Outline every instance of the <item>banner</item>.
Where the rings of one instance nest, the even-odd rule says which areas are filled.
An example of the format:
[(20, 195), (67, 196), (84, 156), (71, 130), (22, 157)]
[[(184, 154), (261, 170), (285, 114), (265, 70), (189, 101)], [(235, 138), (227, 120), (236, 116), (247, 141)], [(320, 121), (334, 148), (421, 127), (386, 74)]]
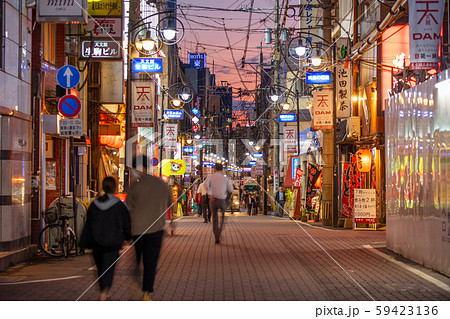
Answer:
[(301, 186), (302, 177), (303, 173), (303, 169), (302, 171), (301, 169), (297, 167), (295, 170), (296, 170), (296, 174), (294, 184), (294, 186)]
[(297, 148), (297, 131), (296, 127), (289, 126), (285, 126), (284, 129), (284, 152), (292, 151), (296, 152)]
[(438, 68), (440, 35), (445, 7), (445, 0), (434, 0), (430, 1), (418, 0), (409, 0), (408, 3), (409, 7), (410, 43), (410, 66), (411, 70), (428, 70)]
[(349, 163), (344, 163), (343, 165), (342, 188), (342, 210), (341, 208), (342, 217), (347, 218), (353, 218), (353, 208), (350, 204), (351, 192), (352, 168), (352, 165)]
[(154, 82), (148, 81), (136, 81), (132, 83), (132, 90), (131, 113), (131, 127), (154, 127), (154, 111), (155, 95)]
[(333, 95), (332, 90), (323, 90), (321, 91), (314, 91), (313, 94), (313, 130), (328, 129), (333, 129), (333, 111), (332, 109), (333, 105), (333, 101), (332, 99)]
[(336, 74), (337, 78), (336, 83), (337, 103), (336, 108), (336, 115), (338, 119), (347, 118), (351, 116), (351, 107), (350, 109), (351, 103), (351, 68), (345, 68), (343, 63), (339, 63), (336, 69)]
[(308, 210), (312, 210), (312, 197), (316, 194), (313, 194), (313, 192), (314, 186), (322, 171), (322, 169), (318, 166), (314, 164), (309, 163), (308, 166), (307, 184), (306, 187), (307, 187), (306, 192), (306, 207)]
[(165, 124), (164, 127), (164, 150), (167, 151), (171, 151), (176, 152), (177, 150), (177, 130), (178, 124)]

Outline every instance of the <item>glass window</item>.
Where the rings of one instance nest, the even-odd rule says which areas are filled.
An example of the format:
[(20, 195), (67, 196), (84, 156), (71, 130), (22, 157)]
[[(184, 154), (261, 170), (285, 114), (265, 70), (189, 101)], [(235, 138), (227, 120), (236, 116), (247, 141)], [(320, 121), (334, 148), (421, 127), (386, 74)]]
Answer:
[(53, 64), (57, 63), (56, 62), (56, 24), (48, 23), (44, 23), (43, 26), (43, 41), (42, 45), (43, 45), (44, 60), (45, 60)]

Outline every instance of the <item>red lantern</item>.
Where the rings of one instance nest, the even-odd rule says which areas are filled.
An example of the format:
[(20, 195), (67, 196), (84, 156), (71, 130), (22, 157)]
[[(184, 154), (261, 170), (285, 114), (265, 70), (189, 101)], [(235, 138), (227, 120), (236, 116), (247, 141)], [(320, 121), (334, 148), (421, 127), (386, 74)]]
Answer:
[(357, 163), (357, 167), (360, 172), (369, 172), (371, 169), (372, 152), (368, 149), (361, 149), (356, 153)]
[(124, 141), (124, 137), (120, 136), (100, 135), (99, 138), (99, 143), (102, 145), (104, 145), (112, 148), (119, 149), (123, 146)]

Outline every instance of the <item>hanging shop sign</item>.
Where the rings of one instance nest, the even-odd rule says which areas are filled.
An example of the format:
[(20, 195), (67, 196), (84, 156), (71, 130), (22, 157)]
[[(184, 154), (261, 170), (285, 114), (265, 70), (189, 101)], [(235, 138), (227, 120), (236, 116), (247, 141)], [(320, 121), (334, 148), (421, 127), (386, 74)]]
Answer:
[(116, 40), (109, 38), (96, 39), (92, 41), (85, 38), (81, 40), (81, 48), (80, 59), (88, 59), (90, 58), (98, 60), (100, 59), (109, 60), (122, 60), (122, 52), (120, 40)]
[(328, 129), (333, 129), (333, 111), (332, 109), (333, 103), (332, 99), (333, 95), (332, 90), (324, 90), (318, 91), (313, 92), (313, 130)]
[(103, 37), (122, 38), (122, 18), (104, 18), (100, 17), (98, 18), (89, 18), (87, 25), (81, 28), (85, 31), (89, 31), (94, 38)]
[(296, 114), (294, 113), (286, 113), (284, 114), (280, 114), (279, 117), (279, 122), (296, 122)]
[(132, 81), (131, 120), (131, 127), (154, 127), (154, 109), (155, 93), (154, 82), (150, 81)]
[(82, 136), (83, 134), (83, 126), (82, 119), (60, 119), (60, 136), (63, 137), (78, 136)]
[(183, 148), (183, 152), (186, 153), (193, 153), (194, 151), (194, 147), (192, 147), (184, 146)]
[(165, 117), (168, 119), (183, 119), (183, 110), (165, 110), (164, 113)]
[(175, 175), (179, 176), (180, 175), (184, 175), (186, 171), (186, 164), (184, 160), (176, 159), (163, 159), (161, 163), (162, 167), (162, 175), (168, 176)]
[(376, 189), (354, 189), (354, 223), (376, 223)]
[(255, 169), (254, 171), (256, 176), (263, 176), (263, 167), (264, 161), (260, 158), (261, 159), (257, 159)]
[(292, 179), (295, 179), (296, 177), (296, 167), (297, 169), (299, 165), (298, 158), (298, 157), (292, 157)]
[(88, 0), (88, 14), (91, 16), (104, 16), (111, 17), (115, 16), (120, 17), (122, 16), (122, 0)]
[(351, 195), (352, 173), (352, 165), (349, 163), (343, 163), (342, 189), (342, 207), (341, 211), (342, 217), (347, 218), (353, 218), (353, 207), (349, 204), (351, 204)]
[(445, 0), (435, 0), (431, 1), (415, 0), (408, 1), (409, 9), (408, 13), (409, 17), (410, 33), (410, 62), (411, 60), (410, 67), (413, 70), (424, 70), (437, 69), (439, 60), (439, 52), (440, 36), (444, 13), (445, 5)]
[(86, 0), (59, 1), (57, 0), (49, 0), (45, 1), (37, 1), (37, 22), (86, 22), (88, 14), (86, 9), (88, 4)]
[(324, 72), (307, 72), (306, 75), (306, 83), (309, 84), (330, 84), (332, 79), (331, 75), (331, 71), (326, 71)]
[(132, 63), (132, 72), (137, 73), (159, 73), (163, 72), (163, 59), (161, 58), (133, 58)]
[(253, 156), (255, 158), (262, 158), (263, 157), (263, 153), (253, 153), (252, 157)]
[(176, 124), (165, 124), (164, 127), (164, 150), (169, 151), (177, 151), (177, 129), (178, 125)]
[(351, 68), (345, 68), (343, 63), (339, 63), (336, 69), (336, 81), (335, 85), (336, 99), (337, 104), (336, 105), (336, 115), (338, 119), (346, 118), (350, 117), (351, 113)]
[(297, 147), (297, 131), (296, 127), (291, 127), (285, 126), (284, 129), (284, 151), (287, 152), (292, 151), (296, 151)]

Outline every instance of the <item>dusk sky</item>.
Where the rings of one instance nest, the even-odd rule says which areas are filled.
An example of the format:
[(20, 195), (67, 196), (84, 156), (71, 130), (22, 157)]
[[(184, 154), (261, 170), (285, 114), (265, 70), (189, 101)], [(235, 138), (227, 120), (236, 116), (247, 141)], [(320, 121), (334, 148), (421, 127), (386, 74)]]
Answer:
[[(241, 63), (245, 51), (250, 12), (236, 10), (251, 7), (251, 0), (222, 1), (206, 0), (179, 0), (178, 18), (184, 23), (186, 33), (180, 44), (180, 57), (187, 62), (187, 53), (207, 53), (207, 65), (213, 73), (213, 62), (217, 84), (221, 81), (227, 81), (234, 87), (253, 89), (256, 78), (254, 73), (256, 65), (241, 68)], [(249, 37), (245, 58), (246, 63), (254, 63), (259, 61), (259, 47), (262, 42), (265, 62), (269, 62), (273, 45), (264, 44), (264, 28), (274, 28), (275, 24), (274, 20), (275, 16), (275, 0), (255, 0), (253, 5), (254, 11), (251, 15)], [(292, 26), (297, 22), (292, 19), (287, 19), (286, 26)]]

